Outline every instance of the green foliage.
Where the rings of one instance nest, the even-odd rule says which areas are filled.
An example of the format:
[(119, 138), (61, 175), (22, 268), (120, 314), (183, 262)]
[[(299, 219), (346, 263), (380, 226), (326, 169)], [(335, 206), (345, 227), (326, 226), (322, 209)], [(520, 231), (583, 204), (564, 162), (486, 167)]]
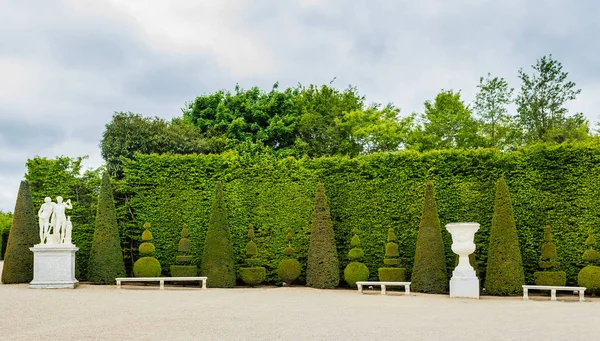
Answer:
[(257, 255), (258, 252), (256, 243), (253, 241), (254, 237), (254, 227), (253, 225), (249, 225), (248, 233), (248, 237), (250, 240), (247, 245), (246, 248), (246, 254), (248, 258), (252, 258)]
[(422, 213), (416, 245), (414, 264), (412, 275), (412, 287), (417, 291), (431, 293), (444, 293), (448, 291), (448, 280), (444, 245), (442, 237), (432, 181), (428, 181), (426, 187)]
[(322, 183), (318, 183), (316, 187), (316, 193), (315, 197), (309, 249), (306, 280), (308, 286), (316, 288), (329, 289), (337, 287), (339, 283), (339, 264), (332, 221), (330, 211), (325, 192), (325, 188)]
[(33, 253), (28, 249), (36, 244), (40, 243), (30, 188), (28, 181), (21, 181), (16, 202), (5, 254), (1, 280), (3, 284), (28, 283), (33, 279)]
[[(422, 210), (424, 186), (427, 179), (435, 180), (436, 202), (441, 226), (455, 221), (477, 221), (482, 226), (475, 236), (478, 277), (485, 278), (497, 180), (501, 175), (505, 176), (511, 189), (511, 197), (527, 283), (534, 283), (533, 273), (538, 270), (542, 241), (540, 227), (552, 223), (553, 239), (560, 251), (556, 260), (567, 274), (567, 285), (576, 285), (582, 255), (587, 248), (582, 242), (588, 236), (590, 226), (600, 226), (600, 145), (587, 143), (546, 146), (532, 146), (504, 153), (491, 149), (461, 151), (455, 150), (420, 153), (413, 151), (364, 155), (355, 158), (329, 157), (316, 159), (272, 158), (266, 155), (240, 155), (233, 153), (218, 155), (140, 155), (133, 161), (125, 161), (126, 184), (119, 185), (130, 197), (126, 210), (134, 213), (135, 222), (151, 220), (156, 227), (152, 229), (156, 251), (154, 255), (164, 267), (174, 264), (182, 225), (188, 223), (193, 259), (200, 261), (210, 219), (216, 181), (222, 181), (226, 191), (235, 263), (238, 268), (245, 265), (248, 225), (253, 223), (261, 229), (254, 240), (261, 248), (256, 257), (267, 270), (267, 283), (279, 284), (278, 269), (289, 243), (286, 239), (288, 229), (294, 231), (292, 245), (302, 270), (298, 283), (305, 280), (316, 181), (324, 181), (326, 187), (340, 264), (346, 264), (353, 230), (368, 227), (368, 233), (361, 234), (361, 246), (365, 253), (364, 262), (371, 271), (370, 280), (377, 280), (377, 268), (382, 266), (389, 227), (393, 227), (400, 252), (398, 259), (409, 275), (412, 271), (419, 223)], [(455, 264), (455, 254), (450, 250), (451, 236), (443, 231), (447, 268), (449, 277)], [(121, 235), (126, 237), (132, 222), (122, 219)], [(131, 235), (139, 240), (139, 223)], [(124, 238), (124, 251), (131, 246)]]
[(178, 249), (179, 255), (176, 256), (176, 261), (177, 265), (171, 265), (170, 267), (171, 277), (192, 277), (197, 276), (198, 270), (197, 265), (191, 265), (193, 258), (190, 254), (191, 248), (191, 242), (189, 238), (189, 232), (185, 224), (180, 233), (181, 238), (178, 243)]
[(402, 282), (406, 281), (406, 269), (404, 268), (379, 268), (378, 271), (378, 275), (379, 281), (392, 282)]
[(586, 291), (591, 293), (596, 294), (600, 293), (600, 266), (588, 265), (582, 269), (579, 273), (578, 278), (578, 285), (586, 288)]
[(566, 273), (563, 271), (541, 271), (534, 273), (534, 284), (542, 286), (566, 286)]
[(292, 258), (288, 258), (281, 261), (278, 268), (278, 275), (280, 280), (289, 285), (300, 276), (301, 272), (301, 266), (298, 260)]
[(246, 268), (240, 268), (240, 277), (244, 283), (250, 286), (254, 286), (258, 285), (264, 281), (266, 277), (266, 269), (263, 267), (248, 267)]
[(139, 253), (142, 255), (148, 255), (154, 253), (156, 250), (155, 246), (151, 243), (145, 242), (139, 245)]
[(144, 230), (142, 234), (142, 240), (144, 241), (148, 241), (152, 240), (152, 233), (148, 230)]
[(489, 72), (486, 78), (481, 77), (477, 87), (479, 90), (475, 97), (474, 108), (479, 125), (480, 133), (484, 140), (485, 147), (495, 147), (502, 150), (509, 146), (513, 145), (515, 136), (515, 127), (512, 121), (512, 117), (508, 113), (507, 106), (513, 102), (512, 95), (514, 89), (509, 87), (507, 81), (503, 78), (496, 77), (492, 78)]
[(235, 266), (229, 228), (229, 224), (226, 204), (223, 191), (223, 184), (217, 181), (210, 219), (206, 236), (202, 258), (201, 267), (201, 275), (208, 277), (206, 286), (216, 288), (230, 288), (235, 286), (236, 281)]
[(125, 277), (125, 267), (123, 259), (123, 253), (121, 248), (115, 208), (110, 181), (108, 174), (105, 172), (102, 177), (102, 183), (98, 200), (96, 220), (96, 225), (93, 237), (88, 265), (87, 279), (91, 282), (102, 284), (114, 283), (116, 277)]
[(293, 256), (295, 251), (294, 250), (294, 249), (290, 247), (286, 247), (284, 250), (284, 255), (288, 257), (289, 257)]
[(586, 250), (583, 254), (582, 259), (586, 262), (590, 263), (594, 263), (600, 260), (600, 252), (596, 250)]
[(490, 234), (490, 241), (487, 265), (487, 270), (484, 284), (487, 293), (493, 295), (516, 295), (522, 292), (522, 286), (525, 281), (522, 260), (517, 231), (511, 200), (507, 185), (503, 178), (499, 178), (497, 185), (496, 197), (494, 207), (494, 212)]
[(5, 253), (10, 229), (12, 223), (13, 217), (12, 213), (8, 212), (2, 212), (0, 209), (0, 261), (4, 258)]
[(541, 254), (540, 259), (541, 257), (540, 267), (549, 271), (552, 271), (556, 266), (555, 260), (557, 257), (557, 253), (556, 244), (552, 241), (551, 232), (551, 227), (548, 225), (544, 227), (544, 243), (542, 246)]
[(358, 262), (350, 262), (346, 267), (344, 271), (344, 278), (350, 287), (356, 287), (356, 282), (360, 281), (364, 281), (368, 280), (369, 276), (369, 271), (367, 267), (364, 263)]
[(171, 265), (170, 267), (171, 277), (196, 277), (198, 273), (198, 269), (196, 265)]
[(385, 253), (384, 264), (390, 267), (383, 267), (378, 269), (379, 281), (406, 281), (406, 268), (397, 268), (400, 264), (399, 253), (399, 246), (396, 242), (395, 244), (396, 238), (395, 234), (392, 228), (388, 228), (387, 242), (385, 246)]
[(192, 262), (193, 258), (191, 255), (180, 255), (176, 256), (176, 262), (180, 264), (187, 264)]
[(364, 251), (360, 248), (352, 248), (348, 253), (348, 259), (352, 261), (360, 261), (364, 256)]
[(161, 266), (159, 262), (156, 258), (152, 257), (140, 257), (134, 264), (133, 268), (133, 272), (135, 277), (160, 277), (162, 272)]

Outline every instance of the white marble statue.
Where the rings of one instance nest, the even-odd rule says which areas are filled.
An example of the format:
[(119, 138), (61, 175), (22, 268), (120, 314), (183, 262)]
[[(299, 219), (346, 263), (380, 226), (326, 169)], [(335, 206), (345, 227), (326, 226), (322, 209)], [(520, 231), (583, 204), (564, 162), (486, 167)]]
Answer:
[(67, 217), (65, 213), (66, 209), (72, 209), (72, 205), (70, 199), (63, 203), (63, 197), (59, 196), (56, 199), (56, 203), (52, 202), (50, 198), (46, 197), (38, 213), (39, 217), (40, 233), (40, 244), (71, 244), (71, 240), (72, 224), (69, 217)]

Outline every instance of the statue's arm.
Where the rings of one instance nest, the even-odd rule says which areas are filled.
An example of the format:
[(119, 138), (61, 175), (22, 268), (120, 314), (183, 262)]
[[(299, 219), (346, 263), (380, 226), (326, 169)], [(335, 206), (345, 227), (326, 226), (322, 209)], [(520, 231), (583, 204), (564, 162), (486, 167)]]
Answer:
[(65, 204), (65, 207), (69, 209), (72, 209), (73, 208), (72, 205), (71, 201), (72, 200), (68, 199)]

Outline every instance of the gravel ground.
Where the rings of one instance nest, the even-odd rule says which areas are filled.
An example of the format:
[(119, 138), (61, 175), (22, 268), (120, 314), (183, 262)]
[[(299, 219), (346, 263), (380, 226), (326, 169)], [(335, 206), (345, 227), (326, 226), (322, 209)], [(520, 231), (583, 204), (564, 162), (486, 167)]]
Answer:
[(0, 340), (7, 340), (234, 340), (545, 340), (597, 340), (600, 336), (600, 300), (594, 298), (580, 304), (573, 295), (559, 296), (560, 302), (550, 302), (548, 296), (538, 296), (524, 302), (521, 298), (499, 298), (483, 297), (479, 300), (452, 299), (444, 295), (413, 294), (407, 297), (398, 292), (390, 292), (386, 297), (375, 292), (362, 295), (350, 290), (319, 290), (302, 287), (276, 287), (200, 290), (194, 287), (175, 287), (167, 285), (166, 290), (161, 291), (155, 286), (139, 286), (125, 283), (123, 289), (118, 290), (113, 286), (82, 285), (75, 290), (69, 289), (50, 290), (30, 289), (24, 285), (0, 285)]

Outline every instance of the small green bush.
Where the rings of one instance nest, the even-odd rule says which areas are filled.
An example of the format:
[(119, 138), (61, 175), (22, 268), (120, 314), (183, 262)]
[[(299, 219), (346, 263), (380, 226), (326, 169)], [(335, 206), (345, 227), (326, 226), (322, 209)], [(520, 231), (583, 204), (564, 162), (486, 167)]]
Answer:
[(278, 269), (278, 276), (285, 284), (289, 285), (300, 276), (301, 272), (301, 266), (298, 260), (294, 258), (291, 258), (295, 252), (291, 245), (292, 237), (292, 230), (290, 227), (287, 232), (286, 239), (288, 246), (284, 249), (284, 253), (287, 258), (280, 262)]
[(578, 275), (578, 285), (586, 288), (586, 291), (595, 294), (600, 294), (600, 266), (588, 265), (581, 270)]
[(339, 264), (335, 239), (330, 211), (325, 192), (325, 188), (322, 183), (318, 183), (316, 187), (315, 201), (311, 229), (306, 276), (307, 286), (316, 288), (327, 289), (331, 289), (337, 287), (340, 281)]
[(412, 286), (415, 291), (430, 293), (446, 293), (449, 285), (445, 259), (445, 252), (442, 237), (432, 181), (428, 181), (426, 186), (421, 219), (417, 238), (415, 256), (412, 275)]
[(5, 255), (1, 280), (3, 284), (28, 283), (33, 279), (33, 254), (29, 248), (40, 242), (35, 216), (32, 198), (28, 181), (21, 181), (15, 206), (14, 214), (10, 229)]
[(585, 262), (592, 263), (594, 263), (600, 260), (600, 252), (596, 250), (586, 250), (583, 255), (582, 258)]
[(139, 253), (143, 256), (135, 262), (133, 268), (133, 272), (135, 277), (160, 277), (162, 270), (160, 263), (157, 259), (151, 256), (155, 251), (155, 246), (150, 242), (152, 239), (152, 233), (149, 231), (150, 223), (146, 222), (143, 226), (145, 230), (143, 231), (142, 236), (143, 243), (139, 246)]
[(392, 228), (389, 228), (388, 231), (387, 242), (385, 246), (385, 253), (384, 264), (392, 267), (383, 267), (378, 269), (378, 275), (380, 281), (393, 282), (402, 282), (406, 280), (406, 268), (397, 268), (400, 264), (399, 253), (399, 247), (396, 241), (396, 237), (394, 232)]
[(366, 265), (360, 262), (364, 255), (364, 251), (360, 247), (360, 240), (357, 234), (357, 232), (355, 229), (354, 235), (351, 241), (351, 246), (353, 247), (348, 253), (348, 257), (351, 262), (347, 266), (344, 271), (344, 278), (347, 283), (352, 287), (356, 287), (356, 281), (364, 281), (368, 280), (369, 276), (369, 271)]
[(510, 195), (504, 179), (500, 178), (497, 185), (494, 210), (490, 232), (490, 236), (485, 285), (486, 292), (491, 295), (517, 295), (522, 293), (522, 286), (525, 281), (522, 263), (522, 259), (514, 216)]
[(545, 286), (566, 286), (566, 272), (562, 271), (541, 271), (534, 273), (534, 280), (536, 285)]
[(189, 234), (188, 230), (186, 226), (183, 226), (181, 233), (181, 238), (178, 244), (178, 250), (180, 254), (176, 256), (176, 265), (170, 265), (170, 272), (172, 277), (193, 277), (197, 276), (198, 270), (197, 265), (191, 265), (193, 258), (191, 255), (189, 255), (191, 248), (191, 243), (188, 238)]
[(549, 286), (566, 286), (566, 272), (562, 271), (556, 271), (558, 264), (556, 261), (557, 255), (557, 249), (556, 244), (552, 241), (551, 230), (551, 226), (544, 226), (544, 243), (542, 246), (539, 266), (543, 271), (534, 272), (534, 281), (536, 285)]
[(193, 265), (171, 265), (170, 268), (171, 277), (196, 277), (198, 272), (198, 270), (197, 266)]
[(248, 237), (250, 240), (246, 246), (246, 257), (247, 255), (246, 263), (251, 267), (240, 268), (240, 276), (243, 282), (250, 286), (255, 286), (263, 282), (266, 278), (266, 268), (254, 266), (259, 262), (256, 256), (258, 252), (257, 245), (253, 240), (255, 236), (254, 231), (254, 226), (251, 224), (248, 229)]

